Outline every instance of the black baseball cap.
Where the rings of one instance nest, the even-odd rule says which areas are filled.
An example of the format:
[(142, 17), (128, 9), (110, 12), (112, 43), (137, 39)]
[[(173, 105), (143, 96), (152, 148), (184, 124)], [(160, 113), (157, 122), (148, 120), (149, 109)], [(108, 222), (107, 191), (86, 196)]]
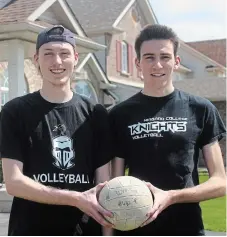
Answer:
[(75, 36), (71, 31), (65, 28), (61, 25), (56, 25), (49, 28), (47, 28), (41, 32), (39, 33), (36, 44), (36, 50), (37, 50), (44, 44), (49, 42), (53, 42), (58, 41), (70, 43), (74, 48), (76, 44)]

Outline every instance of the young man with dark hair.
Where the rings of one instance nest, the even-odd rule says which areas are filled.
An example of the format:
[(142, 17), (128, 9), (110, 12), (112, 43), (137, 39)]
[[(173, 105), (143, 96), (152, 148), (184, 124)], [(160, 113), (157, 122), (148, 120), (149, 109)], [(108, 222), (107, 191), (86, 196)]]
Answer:
[[(177, 53), (179, 42), (177, 36), (170, 28), (160, 25), (149, 25), (144, 28), (137, 37), (135, 44), (135, 49), (137, 56), (135, 63), (138, 70), (142, 72), (144, 80), (144, 86), (143, 90), (115, 107), (110, 112), (110, 117), (112, 132), (114, 134), (115, 158), (113, 162), (113, 176), (124, 175), (124, 168), (126, 163), (129, 169), (129, 174), (147, 182), (147, 184), (154, 196), (154, 204), (151, 210), (147, 215), (148, 219), (140, 228), (126, 232), (116, 231), (116, 235), (164, 235), (204, 235), (204, 229), (199, 202), (225, 195), (226, 189), (226, 178), (222, 155), (218, 141), (223, 138), (226, 131), (225, 127), (215, 106), (206, 99), (192, 95), (174, 88), (172, 81), (173, 71), (179, 67), (180, 59)], [(197, 169), (200, 149), (202, 150), (204, 159), (209, 173), (209, 181), (199, 185), (199, 177)]]
[(10, 218), (8, 235), (101, 235), (101, 226), (97, 222), (106, 227), (113, 227), (102, 216), (113, 214), (103, 209), (97, 201), (97, 196), (104, 183), (95, 186), (94, 182), (99, 183), (109, 179), (109, 168), (108, 163), (111, 158), (111, 145), (109, 137), (108, 115), (104, 107), (98, 104), (94, 105), (86, 98), (74, 93), (70, 87), (70, 81), (74, 68), (78, 61), (78, 55), (76, 51), (75, 38), (72, 32), (62, 26), (54, 26), (41, 32), (38, 36), (36, 47), (35, 62), (41, 74), (43, 81), (41, 90), (9, 101), (3, 108), (1, 112), (0, 141), (0, 149), (3, 166), (3, 171), (7, 192), (14, 196)]

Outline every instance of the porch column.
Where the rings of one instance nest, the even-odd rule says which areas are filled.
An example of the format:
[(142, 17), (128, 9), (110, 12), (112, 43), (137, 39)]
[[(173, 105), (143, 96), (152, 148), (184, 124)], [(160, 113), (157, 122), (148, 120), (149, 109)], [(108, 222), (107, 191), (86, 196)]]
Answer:
[(9, 100), (22, 95), (24, 94), (24, 84), (25, 86), (24, 77), (24, 49), (23, 42), (19, 40), (15, 39), (16, 40), (10, 40), (8, 46), (8, 50), (9, 54), (8, 55), (8, 66), (9, 86)]

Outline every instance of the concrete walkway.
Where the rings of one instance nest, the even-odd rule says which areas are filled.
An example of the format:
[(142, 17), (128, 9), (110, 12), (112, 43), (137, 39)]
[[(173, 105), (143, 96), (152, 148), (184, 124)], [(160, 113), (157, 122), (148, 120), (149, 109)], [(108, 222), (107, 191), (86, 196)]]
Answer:
[(206, 235), (209, 236), (226, 236), (226, 232), (216, 232), (210, 231), (206, 231)]
[(0, 235), (3, 236), (7, 235), (8, 226), (9, 214), (7, 213), (0, 213)]
[[(9, 213), (0, 213), (0, 236), (5, 236), (7, 235), (8, 221), (9, 217)], [(206, 231), (206, 235), (209, 236), (226, 236), (226, 233), (224, 232), (218, 232)]]

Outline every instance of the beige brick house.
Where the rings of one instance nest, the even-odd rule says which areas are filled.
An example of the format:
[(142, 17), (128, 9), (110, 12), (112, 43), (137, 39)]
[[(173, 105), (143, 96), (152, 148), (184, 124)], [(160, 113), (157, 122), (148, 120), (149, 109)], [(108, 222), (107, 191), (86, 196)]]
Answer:
[[(107, 46), (104, 51), (100, 51), (95, 54), (107, 76), (110, 81), (118, 87), (112, 91), (118, 99), (114, 102), (118, 103), (126, 99), (141, 90), (143, 83), (141, 75), (139, 75), (134, 65), (134, 60), (135, 56), (134, 45), (135, 38), (145, 24), (154, 24), (158, 22), (154, 12), (148, 0), (89, 0), (85, 1), (81, 0), (67, 0), (81, 25), (88, 36), (95, 41)], [(222, 49), (214, 48), (215, 43), (206, 50), (199, 50), (195, 45), (186, 43), (181, 41), (181, 45), (179, 50), (179, 54), (181, 58), (181, 66), (174, 74), (174, 85), (178, 88), (193, 94), (204, 97), (212, 101), (218, 108), (224, 120), (226, 120), (226, 63), (217, 59), (226, 57), (226, 45), (222, 43)], [(225, 140), (222, 140), (222, 147), (223, 154), (225, 157)]]
[(45, 28), (52, 25), (60, 24), (70, 29), (75, 35), (77, 46), (77, 50), (79, 53), (79, 61), (73, 79), (72, 87), (79, 93), (87, 96), (93, 100), (105, 104), (111, 104), (113, 99), (109, 92), (114, 86), (110, 83), (96, 58), (92, 53), (100, 50), (104, 50), (106, 46), (96, 42), (87, 37), (70, 8), (65, 0), (6, 0), (0, 2), (0, 90), (0, 109), (8, 100), (26, 93), (35, 91), (40, 88), (42, 81), (32, 61), (35, 51), (35, 44), (38, 33)]
[[(90, 97), (93, 101), (97, 101), (109, 108), (122, 101), (141, 90), (143, 86), (142, 76), (137, 71), (134, 65), (135, 54), (134, 49), (134, 39), (144, 25), (159, 23), (148, 0), (0, 0), (0, 109), (10, 99), (39, 89), (42, 82), (32, 61), (35, 50), (35, 44), (38, 33), (47, 26), (58, 24), (65, 26), (75, 33), (79, 60), (73, 79), (72, 87), (79, 93)], [(181, 42), (180, 54), (182, 63), (181, 67), (175, 72), (174, 79), (175, 86), (188, 92), (208, 98), (217, 106), (224, 120), (226, 116), (225, 110), (226, 106), (226, 65), (222, 63), (216, 58), (192, 45)], [(1, 203), (0, 212), (9, 212), (11, 205), (11, 197), (5, 197), (6, 191), (0, 188)], [(225, 140), (222, 144), (223, 155), (225, 155)], [(226, 52), (226, 48), (222, 48), (221, 53)]]
[[(143, 86), (142, 76), (137, 71), (134, 65), (135, 54), (134, 45), (135, 38), (144, 25), (159, 23), (148, 0), (29, 0), (6, 0), (0, 2), (0, 99), (2, 105), (8, 100), (25, 93), (34, 91), (40, 88), (41, 80), (32, 62), (32, 58), (35, 51), (35, 42), (38, 33), (47, 26), (60, 23), (76, 33), (77, 47), (79, 54), (79, 61), (74, 77), (72, 86), (80, 93), (85, 95), (109, 108), (122, 101), (141, 90)], [(190, 93), (210, 99), (218, 108), (225, 121), (226, 95), (226, 66), (216, 58), (190, 44), (181, 41), (181, 46), (179, 52), (181, 59), (181, 65), (174, 75), (174, 83), (176, 87)], [(226, 52), (226, 49), (218, 50), (209, 47), (209, 51)], [(225, 154), (225, 140), (223, 146), (223, 154)]]
[[(220, 39), (216, 40), (210, 40), (194, 42), (187, 43), (187, 44), (203, 54), (217, 62), (225, 67), (226, 67), (226, 39)], [(212, 102), (218, 109), (222, 117), (226, 124), (226, 100), (222, 100), (216, 101), (213, 100)], [(219, 90), (224, 90), (220, 93), (222, 94), (226, 93), (226, 85), (222, 87), (221, 89), (219, 84), (214, 83), (213, 85), (209, 84), (206, 85), (209, 86), (214, 89), (212, 90), (213, 94), (219, 94)], [(224, 157), (226, 157), (226, 139), (221, 142), (222, 150)]]
[[(94, 40), (107, 46), (105, 50), (95, 53), (103, 69), (106, 73), (109, 80), (118, 86), (114, 91), (118, 98), (118, 101), (122, 101), (138, 91), (143, 87), (143, 82), (134, 65), (135, 52), (134, 51), (134, 44), (135, 38), (143, 26), (147, 24), (154, 24), (158, 22), (148, 0), (90, 0), (86, 1), (80, 0), (76, 1), (72, 0), (67, 0), (76, 16), (89, 38)], [(201, 52), (182, 41), (181, 46), (179, 50), (179, 54), (181, 58), (181, 66), (175, 73), (174, 78), (175, 86), (197, 95), (205, 97), (213, 101), (225, 100), (225, 95), (226, 69), (225, 65)]]

